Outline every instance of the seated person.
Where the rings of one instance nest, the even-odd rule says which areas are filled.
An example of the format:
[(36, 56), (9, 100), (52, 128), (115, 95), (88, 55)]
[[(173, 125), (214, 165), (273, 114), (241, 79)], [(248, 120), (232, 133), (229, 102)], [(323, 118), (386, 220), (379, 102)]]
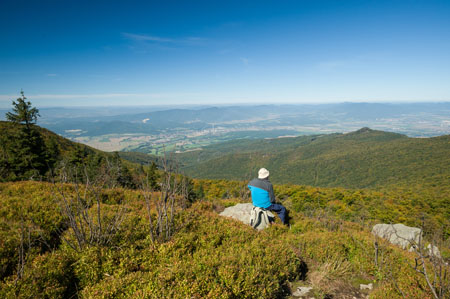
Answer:
[(283, 223), (283, 224), (287, 225), (287, 213), (286, 208), (282, 205), (276, 203), (272, 184), (269, 180), (269, 172), (266, 168), (261, 168), (258, 173), (258, 178), (254, 179), (249, 182), (248, 187), (251, 192), (252, 201), (254, 206), (266, 209), (277, 213)]

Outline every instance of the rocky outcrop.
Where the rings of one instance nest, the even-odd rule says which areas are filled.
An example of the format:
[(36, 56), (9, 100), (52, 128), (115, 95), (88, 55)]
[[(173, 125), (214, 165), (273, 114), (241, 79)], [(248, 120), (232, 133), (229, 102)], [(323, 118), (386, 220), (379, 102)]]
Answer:
[(369, 290), (369, 291), (373, 289), (373, 284), (371, 283), (367, 284), (360, 284), (360, 290)]
[(401, 224), (378, 224), (373, 227), (372, 233), (377, 236), (386, 239), (391, 243), (399, 246), (406, 249), (413, 245), (419, 244), (420, 240), (422, 236), (422, 232), (421, 228), (411, 227)]
[(422, 242), (422, 252), (425, 252), (429, 255), (440, 259), (441, 255), (438, 247), (431, 244), (424, 248), (422, 237), (422, 230), (419, 228), (406, 226), (402, 224), (378, 224), (373, 227), (372, 233), (377, 236), (386, 239), (391, 243), (399, 246), (412, 252), (418, 250), (418, 245)]
[(291, 294), (295, 297), (303, 297), (308, 295), (313, 288), (311, 287), (306, 287), (302, 286), (304, 287), (298, 287), (296, 291)]
[(441, 256), (439, 248), (437, 246), (430, 244), (428, 244), (427, 249), (428, 254), (439, 259), (441, 259)]
[[(221, 216), (225, 216), (233, 218), (242, 222), (248, 225), (250, 225), (250, 214), (253, 207), (254, 206), (250, 203), (241, 203), (243, 204), (238, 204), (234, 206), (226, 208), (223, 212), (220, 213)], [(269, 217), (274, 218), (274, 215), (269, 211), (267, 211)], [(268, 226), (259, 226), (258, 229), (263, 229)]]

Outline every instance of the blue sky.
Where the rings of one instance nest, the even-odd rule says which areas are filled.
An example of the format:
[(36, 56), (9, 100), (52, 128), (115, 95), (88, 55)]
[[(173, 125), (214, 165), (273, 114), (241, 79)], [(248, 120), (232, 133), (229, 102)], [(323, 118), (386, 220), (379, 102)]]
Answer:
[(450, 1), (381, 1), (339, 1), (303, 0), (291, 1), (87, 1), (41, 1), (1, 0), (0, 8), (0, 107), (10, 107), (11, 100), (17, 98), (21, 89), (36, 106), (137, 105), (248, 103), (315, 103), (353, 101), (381, 102), (450, 101)]

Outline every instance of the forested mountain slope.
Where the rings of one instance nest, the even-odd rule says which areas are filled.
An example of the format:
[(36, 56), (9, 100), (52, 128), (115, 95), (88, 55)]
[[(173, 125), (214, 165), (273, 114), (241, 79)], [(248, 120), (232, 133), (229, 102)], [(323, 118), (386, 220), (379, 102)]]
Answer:
[(100, 151), (79, 143), (73, 142), (46, 129), (32, 124), (28, 129), (25, 125), (10, 122), (0, 121), (0, 182), (26, 180), (50, 180), (56, 176), (58, 169), (70, 167), (73, 171), (78, 172), (78, 176), (89, 176), (91, 179), (101, 173), (105, 167), (116, 167), (117, 178), (122, 186), (131, 186), (131, 177), (128, 168), (136, 166), (128, 162), (123, 161), (117, 153), (108, 153)]
[(363, 128), (357, 131), (345, 134), (318, 135), (276, 139), (236, 141), (206, 147), (202, 150), (180, 154), (176, 157), (182, 162), (184, 171), (192, 177), (218, 179), (248, 179), (255, 174), (258, 168), (265, 167), (271, 171), (271, 180), (276, 183), (289, 183), (318, 186), (354, 188), (383, 187), (391, 185), (411, 186), (409, 185), (444, 186), (450, 185), (450, 135), (428, 138), (409, 138), (404, 135)]

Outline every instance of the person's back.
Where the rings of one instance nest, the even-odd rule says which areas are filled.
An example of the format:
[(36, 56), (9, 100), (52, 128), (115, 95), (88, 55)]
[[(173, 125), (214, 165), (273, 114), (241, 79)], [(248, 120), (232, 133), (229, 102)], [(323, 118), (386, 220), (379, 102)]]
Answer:
[(269, 172), (266, 168), (261, 168), (258, 173), (258, 178), (252, 179), (248, 184), (248, 188), (250, 189), (251, 193), (252, 202), (254, 206), (266, 209), (277, 213), (284, 224), (287, 224), (286, 213), (285, 207), (280, 204), (277, 204), (275, 198), (272, 184), (269, 180)]
[(248, 186), (251, 192), (251, 194), (253, 205), (259, 207), (267, 209), (271, 204), (275, 202), (275, 199), (273, 193), (273, 189), (272, 185), (268, 179), (263, 179), (255, 178), (249, 182)]

